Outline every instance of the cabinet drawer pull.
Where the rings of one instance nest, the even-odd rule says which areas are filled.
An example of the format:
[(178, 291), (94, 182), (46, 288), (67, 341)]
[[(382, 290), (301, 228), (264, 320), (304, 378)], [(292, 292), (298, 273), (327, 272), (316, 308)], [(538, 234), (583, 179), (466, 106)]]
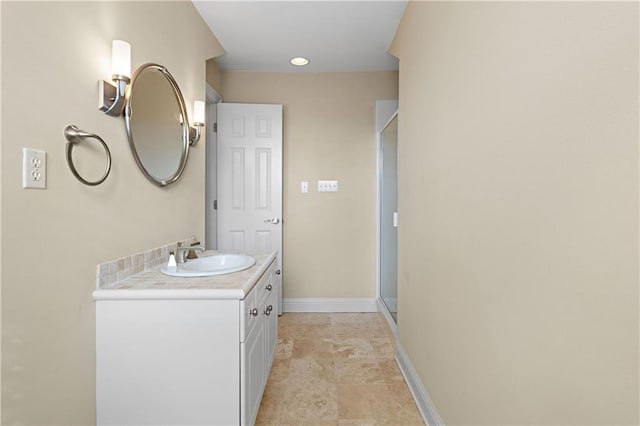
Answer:
[(269, 316), (273, 309), (273, 307), (274, 306), (270, 305), (264, 310), (266, 311), (263, 311), (264, 315)]
[(253, 316), (258, 316), (258, 310), (257, 308), (253, 308), (253, 309), (249, 311), (249, 314)]
[(272, 287), (273, 288), (271, 284), (269, 284), (265, 287), (266, 290), (271, 291), (272, 291)]
[(281, 273), (281, 272), (279, 269), (274, 272), (278, 275), (282, 274)]

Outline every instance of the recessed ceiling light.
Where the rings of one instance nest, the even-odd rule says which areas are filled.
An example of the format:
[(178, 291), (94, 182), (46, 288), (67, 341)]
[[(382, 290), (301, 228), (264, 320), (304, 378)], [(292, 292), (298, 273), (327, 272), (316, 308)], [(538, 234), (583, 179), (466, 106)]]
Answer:
[(290, 63), (296, 66), (304, 66), (310, 63), (309, 59), (302, 57), (295, 57), (290, 60)]

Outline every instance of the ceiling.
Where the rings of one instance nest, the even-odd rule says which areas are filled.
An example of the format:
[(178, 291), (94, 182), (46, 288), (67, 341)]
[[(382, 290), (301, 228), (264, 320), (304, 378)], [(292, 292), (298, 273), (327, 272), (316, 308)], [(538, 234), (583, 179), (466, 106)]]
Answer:
[[(392, 40), (406, 6), (407, 0), (381, 1), (203, 1), (193, 0), (195, 7), (225, 49), (226, 54), (216, 59), (220, 69), (269, 72), (344, 72), (398, 70), (398, 60), (386, 52)], [(300, 56), (310, 59), (308, 66), (296, 67), (290, 64), (289, 59)]]

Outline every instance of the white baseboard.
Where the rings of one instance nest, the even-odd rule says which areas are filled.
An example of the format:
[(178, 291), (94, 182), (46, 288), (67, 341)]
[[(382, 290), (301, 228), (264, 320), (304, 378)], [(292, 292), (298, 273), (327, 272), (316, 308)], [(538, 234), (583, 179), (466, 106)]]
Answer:
[(396, 342), (396, 359), (402, 373), (425, 423), (429, 426), (445, 425), (428, 394), (423, 384), (414, 368), (407, 354), (399, 342)]
[(375, 298), (283, 298), (283, 312), (377, 312), (378, 310)]
[(397, 298), (381, 298), (382, 301), (387, 305), (389, 310), (392, 312), (397, 312)]
[(380, 298), (378, 298), (377, 301), (378, 306), (378, 310), (382, 313), (386, 320), (389, 326), (392, 330), (397, 339), (397, 327), (396, 323), (391, 315), (388, 308), (385, 304), (383, 300)]

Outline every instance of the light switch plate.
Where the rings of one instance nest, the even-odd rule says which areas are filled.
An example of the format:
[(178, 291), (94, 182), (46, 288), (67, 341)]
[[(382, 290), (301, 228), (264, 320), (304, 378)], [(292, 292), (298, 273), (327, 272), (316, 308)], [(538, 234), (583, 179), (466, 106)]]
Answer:
[(301, 184), (301, 192), (304, 193), (308, 193), (308, 182), (304, 181), (302, 181)]
[(22, 174), (23, 188), (46, 189), (46, 151), (28, 148), (23, 148), (23, 167)]

